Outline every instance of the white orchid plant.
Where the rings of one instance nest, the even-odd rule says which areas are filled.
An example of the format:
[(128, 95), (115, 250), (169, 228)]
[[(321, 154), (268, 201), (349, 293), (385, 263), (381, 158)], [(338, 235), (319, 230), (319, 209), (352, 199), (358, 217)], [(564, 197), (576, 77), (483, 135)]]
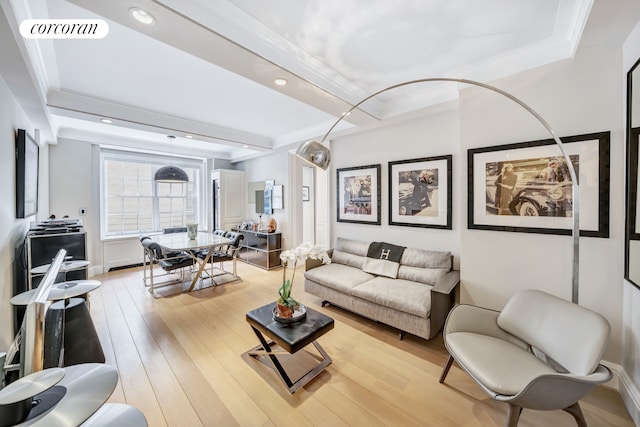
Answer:
[[(325, 250), (320, 246), (314, 245), (310, 242), (305, 242), (293, 249), (284, 251), (280, 254), (280, 258), (283, 262), (284, 267), (283, 272), (283, 282), (278, 291), (279, 295), (278, 304), (288, 307), (293, 311), (298, 307), (298, 303), (291, 295), (292, 286), (298, 262), (305, 262), (307, 258), (321, 260), (323, 264), (327, 264), (331, 263), (331, 259)], [(292, 266), (293, 272), (290, 279), (287, 279), (287, 269)]]

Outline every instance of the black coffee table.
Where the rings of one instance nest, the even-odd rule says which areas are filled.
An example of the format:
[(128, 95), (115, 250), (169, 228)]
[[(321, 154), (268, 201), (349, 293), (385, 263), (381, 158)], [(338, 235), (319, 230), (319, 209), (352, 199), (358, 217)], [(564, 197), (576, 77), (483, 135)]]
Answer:
[[(266, 356), (270, 359), (271, 363), (292, 394), (319, 374), (333, 361), (316, 340), (334, 327), (334, 320), (329, 317), (310, 308), (306, 307), (306, 318), (300, 321), (292, 323), (281, 323), (273, 319), (273, 310), (277, 303), (272, 303), (248, 312), (246, 318), (259, 340), (261, 344), (246, 353), (260, 360)], [(292, 380), (277, 357), (278, 354), (294, 354), (312, 343), (322, 357), (321, 362), (296, 380)], [(272, 350), (272, 344), (276, 344), (285, 351)], [(272, 341), (270, 342), (265, 339), (265, 335)]]

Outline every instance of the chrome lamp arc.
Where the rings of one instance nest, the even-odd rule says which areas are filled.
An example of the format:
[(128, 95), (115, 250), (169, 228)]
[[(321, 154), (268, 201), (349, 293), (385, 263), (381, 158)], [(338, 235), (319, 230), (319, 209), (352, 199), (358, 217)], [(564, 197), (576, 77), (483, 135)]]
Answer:
[(499, 94), (509, 99), (519, 105), (533, 116), (548, 132), (559, 148), (568, 167), (572, 182), (572, 198), (571, 235), (573, 240), (572, 279), (572, 302), (578, 304), (579, 296), (579, 185), (575, 169), (563, 143), (545, 119), (529, 106), (518, 98), (505, 91), (493, 86), (480, 82), (467, 79), (444, 77), (435, 77), (412, 80), (396, 84), (380, 90), (368, 96), (355, 104), (338, 118), (320, 140), (312, 140), (305, 142), (298, 147), (296, 155), (306, 162), (325, 171), (329, 166), (331, 158), (330, 149), (324, 143), (331, 132), (351, 112), (370, 99), (385, 92), (401, 87), (419, 83), (436, 82), (455, 82), (484, 88)]
[[(154, 181), (160, 183), (185, 183), (189, 181), (187, 173), (182, 169), (178, 167), (173, 165), (173, 148), (171, 141), (171, 165), (162, 167), (155, 172), (154, 177)], [(166, 136), (172, 141), (176, 137), (173, 135)]]

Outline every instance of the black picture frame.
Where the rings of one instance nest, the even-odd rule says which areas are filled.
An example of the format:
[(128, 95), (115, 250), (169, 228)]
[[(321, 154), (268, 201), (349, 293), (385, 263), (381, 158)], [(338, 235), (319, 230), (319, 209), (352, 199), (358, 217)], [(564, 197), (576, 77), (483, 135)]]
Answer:
[(381, 164), (354, 167), (342, 168), (336, 170), (337, 178), (336, 182), (337, 188), (337, 222), (344, 222), (377, 225), (381, 225), (381, 192), (380, 188), (381, 178)]
[(389, 214), (388, 221), (389, 225), (445, 229), (452, 229), (452, 155), (444, 155), (429, 157), (388, 162), (389, 186)]
[[(553, 139), (540, 140), (474, 149), (468, 150), (468, 228), (501, 231), (566, 235), (571, 235), (572, 185), (567, 166), (559, 148)], [(610, 146), (610, 131), (602, 132), (562, 137), (563, 146), (572, 160), (580, 185), (580, 236), (609, 238)], [(510, 164), (517, 177), (505, 171), (505, 184), (499, 174)], [(500, 192), (496, 191), (498, 187), (507, 188), (510, 193), (505, 200)], [(560, 177), (554, 182), (552, 176)]]
[(16, 218), (26, 218), (35, 215), (38, 210), (38, 195), (39, 165), (39, 147), (36, 141), (23, 129), (16, 130), (15, 147), (15, 181), (16, 203), (15, 210), (16, 214)]

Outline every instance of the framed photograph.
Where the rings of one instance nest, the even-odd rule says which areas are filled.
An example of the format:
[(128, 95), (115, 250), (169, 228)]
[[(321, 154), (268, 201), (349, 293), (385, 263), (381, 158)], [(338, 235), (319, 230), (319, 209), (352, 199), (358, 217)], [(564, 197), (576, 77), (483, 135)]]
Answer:
[(309, 186), (303, 186), (302, 189), (302, 200), (305, 201), (310, 201), (310, 199)]
[[(573, 187), (569, 170), (561, 151), (553, 139), (549, 139), (468, 150), (468, 228), (503, 231), (571, 235)], [(561, 139), (574, 167), (580, 186), (580, 236), (609, 238), (610, 132), (597, 133), (565, 137)]]
[(283, 185), (275, 185), (273, 186), (272, 195), (272, 209), (284, 209), (283, 198)]
[(337, 169), (337, 221), (379, 225), (381, 224), (381, 206), (380, 202), (381, 196), (380, 186), (381, 164), (365, 166)]
[(452, 155), (388, 162), (389, 176), (389, 225), (396, 225), (416, 227), (452, 229)]

